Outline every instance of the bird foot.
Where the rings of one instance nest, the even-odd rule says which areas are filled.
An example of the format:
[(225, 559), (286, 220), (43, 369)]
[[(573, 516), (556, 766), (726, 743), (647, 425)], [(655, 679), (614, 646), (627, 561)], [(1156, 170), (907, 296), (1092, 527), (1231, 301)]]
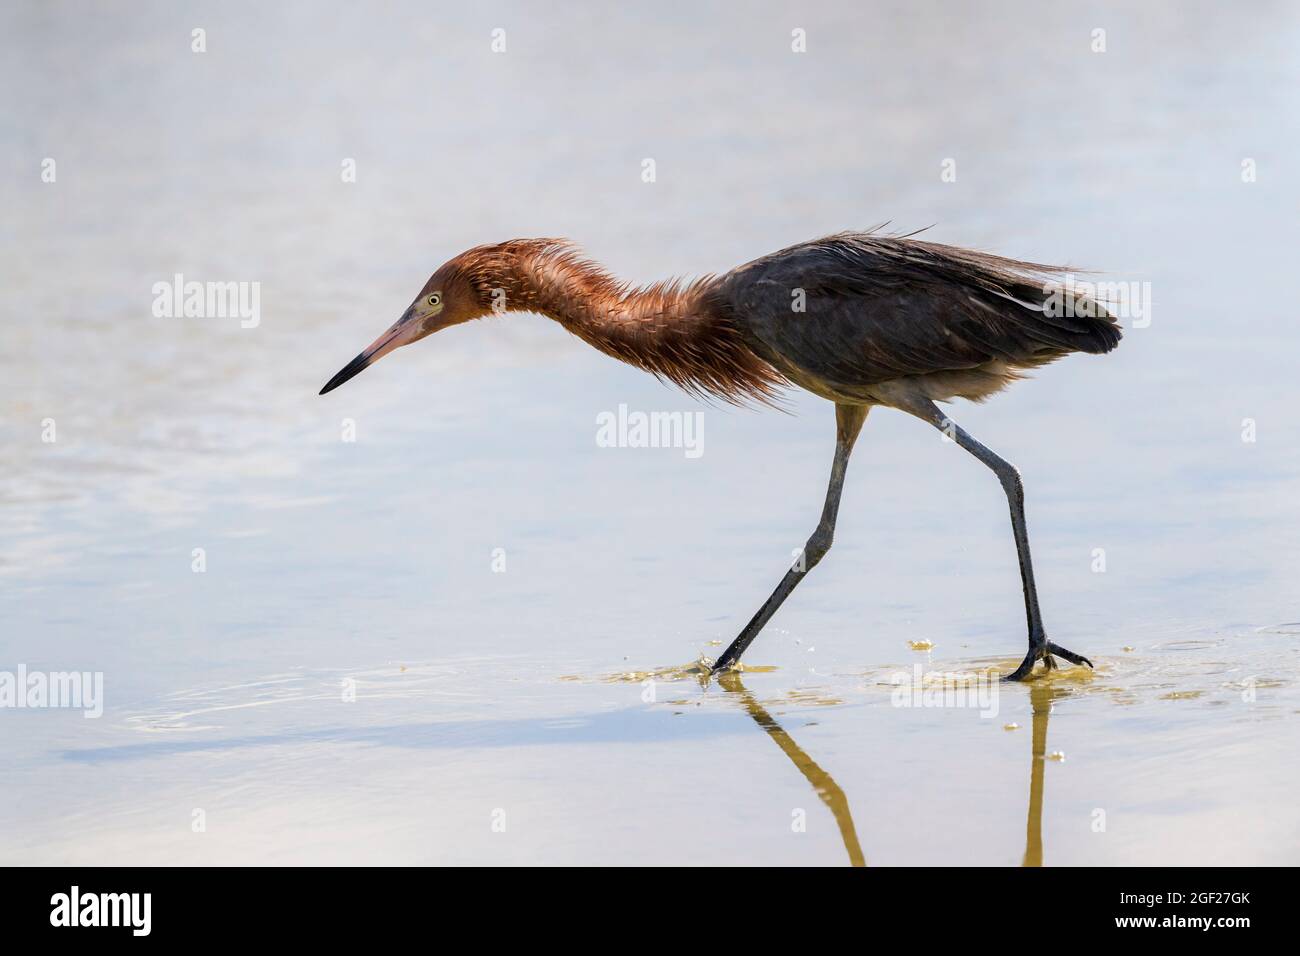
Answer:
[(1031, 647), (1025, 658), (1015, 671), (1003, 677), (1002, 681), (1022, 681), (1028, 679), (1036, 662), (1041, 659), (1044, 663), (1044, 669), (1050, 671), (1058, 668), (1053, 655), (1076, 665), (1087, 665), (1090, 669), (1094, 666), (1089, 659), (1066, 649), (1049, 641), (1044, 640), (1043, 643)]
[(734, 659), (728, 659), (725, 655), (711, 665), (709, 669), (709, 676), (716, 678), (720, 677), (725, 674), (735, 672), (740, 669), (739, 661)]

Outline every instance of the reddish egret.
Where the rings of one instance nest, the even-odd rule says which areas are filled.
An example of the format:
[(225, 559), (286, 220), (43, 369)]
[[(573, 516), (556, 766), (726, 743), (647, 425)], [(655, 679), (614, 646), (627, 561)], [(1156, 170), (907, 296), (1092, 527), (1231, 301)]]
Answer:
[(695, 394), (740, 403), (772, 404), (784, 386), (797, 385), (836, 404), (836, 448), (821, 518), (794, 566), (713, 667), (715, 672), (733, 665), (800, 581), (826, 554), (831, 545), (848, 459), (870, 408), (880, 405), (905, 411), (943, 432), (995, 473), (1008, 499), (1022, 582), (1028, 629), (1028, 654), (1007, 680), (1025, 679), (1039, 660), (1052, 670), (1054, 656), (1091, 667), (1091, 661), (1048, 640), (1041, 618), (1025, 522), (1022, 481), (1016, 469), (955, 424), (934, 403), (960, 397), (979, 402), (1036, 368), (1072, 352), (1106, 353), (1119, 344), (1121, 330), (1106, 309), (1060, 284), (1067, 270), (914, 239), (868, 233), (844, 233), (792, 246), (718, 276), (633, 288), (617, 280), (562, 239), (521, 239), (470, 249), (438, 268), (399, 320), (327, 383), (321, 395), (337, 387), (389, 352), (435, 332), (493, 312), (524, 311), (546, 315), (595, 348)]

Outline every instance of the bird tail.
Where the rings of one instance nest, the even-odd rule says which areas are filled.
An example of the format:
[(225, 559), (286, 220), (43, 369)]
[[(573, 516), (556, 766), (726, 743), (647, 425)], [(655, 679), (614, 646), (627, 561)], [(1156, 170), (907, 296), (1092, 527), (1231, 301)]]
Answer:
[(1052, 286), (1042, 298), (1043, 319), (1069, 331), (1078, 351), (1094, 354), (1108, 353), (1117, 347), (1122, 338), (1122, 331), (1116, 316), (1093, 294), (1080, 292), (1069, 285)]
[(986, 295), (1008, 300), (1023, 308), (1016, 313), (1025, 320), (1024, 308), (1037, 314), (1031, 324), (1039, 326), (1035, 337), (1064, 350), (1100, 354), (1112, 351), (1121, 341), (1122, 331), (1117, 318), (1097, 294), (1095, 283), (1076, 281), (1078, 271), (1070, 267), (1023, 261), (958, 247), (912, 241), (913, 247), (922, 247), (930, 254), (945, 261), (948, 268)]

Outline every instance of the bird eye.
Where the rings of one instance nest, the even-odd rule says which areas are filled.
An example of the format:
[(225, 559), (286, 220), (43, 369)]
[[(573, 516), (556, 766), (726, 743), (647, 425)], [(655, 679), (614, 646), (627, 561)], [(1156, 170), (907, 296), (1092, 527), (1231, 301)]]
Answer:
[(441, 297), (439, 293), (433, 293), (428, 298), (429, 305), (436, 308), (441, 302)]

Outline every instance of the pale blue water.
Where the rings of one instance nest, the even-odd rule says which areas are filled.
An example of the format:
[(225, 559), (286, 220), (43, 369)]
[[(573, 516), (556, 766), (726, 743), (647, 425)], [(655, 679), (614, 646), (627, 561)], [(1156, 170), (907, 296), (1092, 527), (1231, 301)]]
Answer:
[[(1296, 10), (1280, 4), (1248, 12), (1195, 4), (1095, 5), (1072, 12), (1031, 4), (707, 5), (652, 11), (231, 4), (216, 8), (28, 3), (0, 13), (0, 202), (0, 669), (102, 671), (106, 713), (0, 709), (0, 858), (7, 862), (842, 862), (848, 858), (832, 815), (736, 692), (686, 681), (605, 681), (715, 655), (759, 606), (818, 517), (834, 432), (829, 405), (795, 395), (792, 415), (704, 407), (592, 351), (540, 317), (515, 316), (458, 327), (395, 355), (323, 399), (318, 387), (397, 316), (437, 264), (469, 245), (520, 235), (569, 235), (621, 275), (641, 281), (724, 269), (802, 238), (890, 219), (948, 242), (1101, 269), (1151, 286), (1152, 316), (1112, 357), (1068, 359), (984, 406), (955, 405), (953, 417), (1024, 472), (1039, 585), (1052, 638), (1099, 661), (1091, 681), (1058, 683), (1039, 804), (1042, 863), (1296, 863), (1299, 626), (1300, 489), (1291, 260), (1297, 247)], [(851, 466), (835, 547), (750, 651), (745, 687), (846, 797), (867, 863), (1022, 863), (1033, 766), (1030, 692), (1004, 688), (997, 713), (892, 708), (887, 675), (920, 661), (949, 670), (1023, 654), (1023, 607), (1004, 501), (994, 478), (920, 424), (880, 410), (870, 418)], [(261, 282), (261, 320), (153, 318), (153, 283), (186, 278)], [(703, 451), (598, 447), (595, 418), (623, 404), (634, 410), (703, 412)], [(807, 30), (808, 53), (789, 52), (793, 28)], [(194, 27), (207, 29), (207, 53), (189, 51)], [(340, 182), (343, 159), (356, 159), (357, 182)]]

